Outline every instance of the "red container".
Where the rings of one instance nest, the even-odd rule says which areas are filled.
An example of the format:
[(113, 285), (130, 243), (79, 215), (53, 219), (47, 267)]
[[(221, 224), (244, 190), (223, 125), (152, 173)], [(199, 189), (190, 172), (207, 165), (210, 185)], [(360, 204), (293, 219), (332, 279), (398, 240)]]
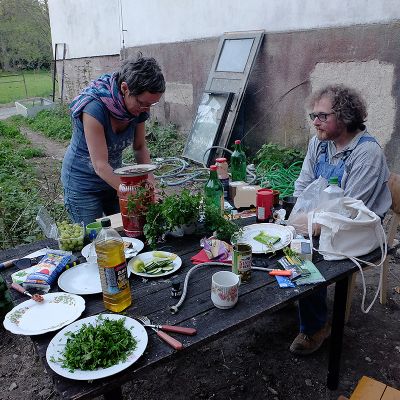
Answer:
[(123, 226), (125, 234), (129, 237), (138, 237), (143, 236), (143, 228), (145, 223), (147, 208), (150, 203), (154, 203), (155, 199), (153, 185), (147, 181), (148, 177), (148, 173), (157, 168), (152, 165), (145, 164), (120, 168), (114, 171), (120, 178), (121, 182), (118, 191), (119, 202)]
[(272, 215), (272, 210), (274, 203), (274, 194), (273, 190), (269, 189), (259, 189), (256, 194), (256, 212), (257, 222), (268, 222)]

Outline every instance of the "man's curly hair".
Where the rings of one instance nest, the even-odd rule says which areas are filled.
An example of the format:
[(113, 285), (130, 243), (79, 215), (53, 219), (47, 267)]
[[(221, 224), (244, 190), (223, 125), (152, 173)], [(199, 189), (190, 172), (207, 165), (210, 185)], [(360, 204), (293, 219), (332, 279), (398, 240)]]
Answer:
[(335, 114), (337, 119), (345, 124), (349, 132), (354, 132), (359, 129), (364, 131), (365, 127), (364, 123), (366, 120), (367, 114), (366, 103), (359, 92), (343, 85), (329, 85), (312, 94), (309, 103), (312, 108), (321, 98), (325, 97), (329, 98), (332, 104), (332, 109)]

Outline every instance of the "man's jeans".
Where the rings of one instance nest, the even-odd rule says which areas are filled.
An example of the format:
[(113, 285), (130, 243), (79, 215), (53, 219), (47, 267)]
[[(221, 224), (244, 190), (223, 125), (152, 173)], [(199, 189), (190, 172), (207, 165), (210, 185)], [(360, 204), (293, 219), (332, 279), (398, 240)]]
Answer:
[(111, 190), (96, 192), (78, 192), (64, 188), (64, 203), (67, 210), (72, 221), (79, 223), (83, 221), (85, 226), (90, 223), (101, 217), (114, 214), (120, 212), (119, 203), (116, 190)]
[(299, 300), (299, 308), (300, 328), (300, 332), (305, 334), (311, 336), (322, 328), (326, 324), (327, 320), (327, 306), (326, 302), (327, 294), (327, 288), (322, 288), (304, 298)]

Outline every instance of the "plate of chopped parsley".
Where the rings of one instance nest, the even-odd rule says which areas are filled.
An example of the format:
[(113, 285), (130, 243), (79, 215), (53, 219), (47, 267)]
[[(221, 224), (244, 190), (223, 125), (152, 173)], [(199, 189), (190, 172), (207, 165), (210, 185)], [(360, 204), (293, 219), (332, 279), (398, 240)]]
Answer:
[(113, 375), (127, 368), (140, 358), (145, 350), (148, 342), (148, 337), (145, 328), (137, 321), (128, 317), (116, 314), (102, 314), (78, 320), (66, 327), (56, 334), (49, 344), (46, 353), (46, 358), (51, 370), (64, 377), (77, 380), (94, 380)]

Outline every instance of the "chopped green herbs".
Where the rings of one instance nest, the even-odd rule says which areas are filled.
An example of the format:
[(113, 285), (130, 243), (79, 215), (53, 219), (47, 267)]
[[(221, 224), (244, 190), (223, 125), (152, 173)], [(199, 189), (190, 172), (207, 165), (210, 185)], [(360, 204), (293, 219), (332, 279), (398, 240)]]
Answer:
[(99, 316), (97, 322), (100, 323), (96, 326), (89, 324), (83, 324), (79, 331), (66, 333), (68, 337), (62, 356), (58, 361), (62, 362), (62, 368), (68, 368), (72, 373), (75, 369), (86, 370), (95, 370), (99, 368), (108, 368), (122, 361), (126, 361), (127, 357), (137, 348), (137, 342), (128, 329), (124, 325), (125, 318), (115, 320), (103, 319)]
[(273, 246), (273, 245), (281, 240), (282, 239), (278, 236), (275, 236), (269, 235), (263, 231), (260, 231), (253, 239), (261, 243), (269, 246)]

